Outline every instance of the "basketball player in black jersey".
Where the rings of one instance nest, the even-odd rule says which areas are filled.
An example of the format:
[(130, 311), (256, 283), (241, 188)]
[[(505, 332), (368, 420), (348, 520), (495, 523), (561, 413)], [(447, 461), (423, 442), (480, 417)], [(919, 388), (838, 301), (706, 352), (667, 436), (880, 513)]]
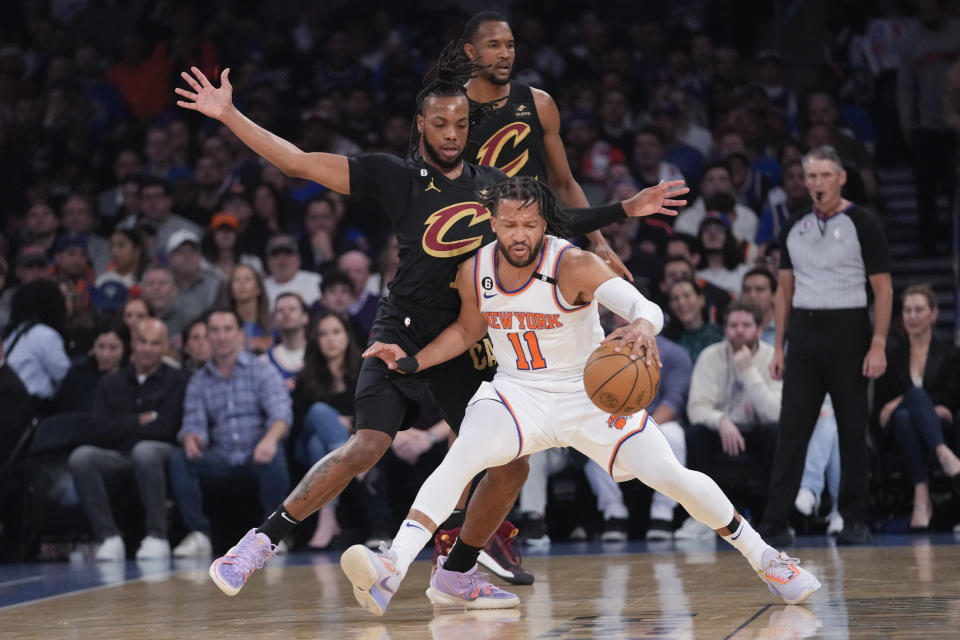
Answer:
[[(234, 107), (228, 69), (223, 71), (218, 89), (195, 67), (181, 74), (190, 89), (175, 89), (182, 98), (177, 104), (221, 121), (250, 148), (289, 175), (312, 180), (338, 192), (371, 197), (379, 201), (398, 233), (401, 262), (388, 297), (381, 302), (373, 329), (374, 340), (397, 343), (415, 353), (458, 316), (459, 296), (452, 286), (459, 264), (494, 237), (487, 221), (491, 214), (477, 202), (477, 191), (503, 178), (503, 173), (495, 168), (474, 166), (461, 160), (472, 115), (463, 86), (476, 67), (453, 67), (452, 57), (445, 51), (435, 79), (418, 95), (416, 122), (418, 137), (415, 158), (404, 161), (385, 154), (365, 154), (355, 158), (325, 153), (307, 153), (250, 121)], [(458, 430), (467, 402), (483, 380), (492, 377), (488, 359), (477, 363), (467, 354), (429, 375), (399, 376), (372, 360), (366, 361), (359, 375), (355, 399), (355, 429), (348, 442), (315, 464), (275, 513), (257, 529), (251, 529), (228, 553), (211, 564), (210, 575), (218, 587), (230, 596), (236, 594), (256, 568), (275, 553), (276, 546), (293, 527), (342, 492), (353, 477), (371, 468), (389, 448), (395, 434), (414, 420), (422, 394), (432, 393), (453, 431)], [(574, 234), (586, 233), (627, 215), (676, 214), (669, 207), (682, 206), (686, 201), (670, 199), (687, 192), (680, 181), (651, 187), (624, 203), (575, 212)], [(473, 517), (484, 521), (488, 538), (509, 510), (527, 474), (525, 460), (489, 472), (479, 485), (467, 513), (468, 524)]]
[[(512, 68), (515, 58), (515, 39), (507, 19), (495, 12), (482, 12), (473, 16), (465, 25), (462, 38), (464, 54), (481, 67), (466, 85), (468, 99), (480, 103), (492, 103), (497, 108), (471, 129), (465, 153), (465, 161), (499, 168), (510, 177), (515, 175), (534, 177), (548, 184), (564, 207), (588, 207), (584, 192), (571, 173), (564, 146), (559, 134), (560, 124), (559, 111), (552, 97), (544, 91), (511, 79)], [(599, 231), (588, 234), (592, 251), (600, 257), (618, 274), (632, 281), (633, 277)]]

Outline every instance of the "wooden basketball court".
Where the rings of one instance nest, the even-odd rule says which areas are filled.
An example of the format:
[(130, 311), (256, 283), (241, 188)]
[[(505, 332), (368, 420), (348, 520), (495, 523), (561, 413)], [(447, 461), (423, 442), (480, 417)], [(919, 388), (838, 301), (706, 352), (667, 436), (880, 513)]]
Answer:
[(805, 606), (786, 606), (756, 578), (740, 555), (713, 541), (686, 546), (670, 543), (653, 550), (643, 543), (554, 545), (546, 555), (526, 556), (525, 563), (538, 577), (534, 586), (513, 588), (523, 602), (518, 610), (477, 612), (433, 608), (424, 595), (429, 573), (428, 562), (416, 562), (384, 618), (376, 618), (359, 609), (337, 563), (340, 554), (296, 554), (270, 561), (235, 598), (226, 597), (208, 581), (207, 563), (107, 566), (91, 563), (27, 565), (0, 568), (0, 638), (94, 638), (98, 640), (188, 638), (329, 638), (338, 640), (469, 639), (648, 638), (960, 638), (960, 545), (952, 535), (922, 537), (877, 537), (878, 547), (835, 548), (821, 538), (800, 541), (818, 547), (797, 549), (795, 554), (825, 585)]

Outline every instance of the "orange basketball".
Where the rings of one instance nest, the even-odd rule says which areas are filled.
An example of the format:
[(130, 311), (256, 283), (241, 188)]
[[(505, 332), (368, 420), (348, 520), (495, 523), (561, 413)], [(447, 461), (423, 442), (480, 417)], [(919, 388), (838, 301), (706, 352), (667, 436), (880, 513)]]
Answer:
[(659, 367), (648, 364), (643, 356), (634, 361), (630, 358), (633, 342), (624, 344), (619, 352), (614, 350), (618, 343), (614, 341), (602, 344), (593, 351), (585, 365), (583, 377), (584, 386), (587, 394), (596, 406), (606, 413), (617, 415), (632, 415), (648, 406), (657, 393), (660, 379)]

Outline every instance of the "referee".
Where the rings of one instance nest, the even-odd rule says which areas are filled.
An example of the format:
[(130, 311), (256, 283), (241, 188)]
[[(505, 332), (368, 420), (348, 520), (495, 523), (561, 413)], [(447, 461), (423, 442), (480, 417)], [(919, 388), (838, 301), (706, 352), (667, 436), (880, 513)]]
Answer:
[[(867, 523), (868, 486), (866, 440), (868, 379), (876, 379), (886, 370), (885, 343), (891, 315), (892, 295), (889, 254), (883, 230), (877, 218), (868, 210), (843, 199), (841, 191), (847, 179), (839, 157), (833, 147), (825, 146), (811, 150), (803, 159), (805, 183), (814, 204), (812, 210), (800, 211), (789, 219), (781, 232), (781, 265), (775, 305), (776, 338), (771, 370), (774, 379), (784, 379), (779, 432), (761, 533), (773, 546), (785, 546), (793, 543), (793, 533), (787, 524), (801, 482), (806, 450), (826, 393), (831, 395), (837, 419), (841, 466), (839, 509), (845, 524), (837, 543), (860, 544), (869, 542), (870, 532)], [(873, 291), (874, 328), (868, 316), (867, 280)], [(785, 358), (785, 337), (789, 344)]]

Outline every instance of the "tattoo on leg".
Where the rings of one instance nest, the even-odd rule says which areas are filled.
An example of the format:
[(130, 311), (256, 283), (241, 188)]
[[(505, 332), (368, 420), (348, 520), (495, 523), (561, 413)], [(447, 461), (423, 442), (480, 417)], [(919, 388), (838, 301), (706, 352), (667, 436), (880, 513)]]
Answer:
[(305, 476), (300, 481), (290, 497), (292, 503), (297, 503), (312, 502), (316, 501), (319, 496), (311, 495), (316, 487), (320, 489), (334, 468), (339, 465), (341, 458), (338, 452), (334, 451), (329, 454), (317, 462)]

